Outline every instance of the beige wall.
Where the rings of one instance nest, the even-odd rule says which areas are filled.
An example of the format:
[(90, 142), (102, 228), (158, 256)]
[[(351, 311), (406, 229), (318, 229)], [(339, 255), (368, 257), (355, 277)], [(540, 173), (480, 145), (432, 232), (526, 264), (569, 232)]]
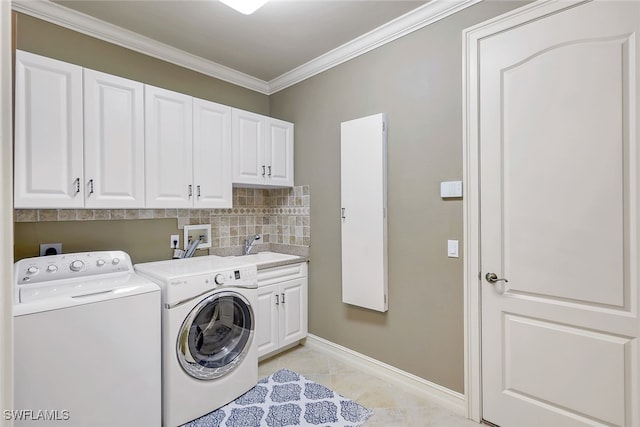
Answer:
[(269, 103), (268, 96), (159, 60), (125, 48), (102, 41), (21, 13), (16, 13), (16, 41), (18, 49), (76, 64), (85, 67), (138, 81), (238, 108), (262, 114), (269, 115)]
[[(309, 184), (313, 195), (311, 217), (313, 240), (310, 251), (309, 328), (312, 333), (459, 392), (463, 391), (463, 260), (447, 258), (447, 239), (462, 239), (462, 200), (442, 200), (439, 195), (439, 181), (462, 179), (462, 48), (461, 33), (463, 29), (524, 4), (513, 2), (484, 2), (271, 96), (271, 114), (295, 123), (295, 182)], [(340, 122), (381, 112), (388, 113), (389, 297), (389, 312), (381, 313), (346, 305), (341, 302), (340, 260)]]

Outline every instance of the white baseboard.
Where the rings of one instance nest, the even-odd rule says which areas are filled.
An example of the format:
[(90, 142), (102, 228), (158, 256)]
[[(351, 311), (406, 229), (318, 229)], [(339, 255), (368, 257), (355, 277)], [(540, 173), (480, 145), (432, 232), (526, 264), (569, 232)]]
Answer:
[(304, 342), (304, 345), (319, 351), (325, 352), (348, 363), (357, 365), (360, 368), (374, 375), (399, 385), (407, 387), (420, 394), (446, 407), (456, 413), (462, 416), (466, 416), (466, 408), (464, 395), (444, 387), (421, 378), (417, 376), (342, 346), (317, 336), (309, 334)]

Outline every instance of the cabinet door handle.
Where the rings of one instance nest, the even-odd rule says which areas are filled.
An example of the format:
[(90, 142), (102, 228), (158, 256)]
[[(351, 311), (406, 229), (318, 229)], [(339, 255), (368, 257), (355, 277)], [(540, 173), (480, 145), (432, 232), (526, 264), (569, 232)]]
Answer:
[(191, 198), (192, 196), (192, 185), (188, 185), (188, 197)]
[(281, 300), (284, 305), (285, 302), (285, 294), (283, 293), (281, 293)]
[(271, 171), (272, 167), (270, 164), (268, 167), (268, 175), (270, 178), (272, 174)]
[(95, 180), (91, 179), (89, 181), (89, 196), (94, 193), (94, 181)]
[(266, 166), (264, 165), (262, 165), (262, 176), (265, 177), (266, 173)]
[(279, 305), (280, 304), (279, 300), (279, 296), (278, 294), (274, 295), (276, 296), (276, 305)]
[(80, 179), (78, 176), (74, 182), (76, 189), (75, 195), (76, 194), (80, 193)]
[(199, 185), (198, 184), (196, 188), (197, 190), (197, 197), (200, 198), (201, 194), (201, 186)]

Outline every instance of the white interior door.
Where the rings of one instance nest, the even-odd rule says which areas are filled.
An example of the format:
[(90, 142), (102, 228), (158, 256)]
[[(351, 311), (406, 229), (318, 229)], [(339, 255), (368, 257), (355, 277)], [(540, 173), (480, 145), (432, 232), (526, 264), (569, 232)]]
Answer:
[[(639, 196), (637, 116), (638, 112), (638, 34), (640, 19), (640, 2), (593, 2), (575, 6), (480, 40), (479, 99), (481, 277), (483, 418), (500, 426), (639, 426), (638, 283)], [(489, 283), (485, 275), (492, 273), (507, 280)]]

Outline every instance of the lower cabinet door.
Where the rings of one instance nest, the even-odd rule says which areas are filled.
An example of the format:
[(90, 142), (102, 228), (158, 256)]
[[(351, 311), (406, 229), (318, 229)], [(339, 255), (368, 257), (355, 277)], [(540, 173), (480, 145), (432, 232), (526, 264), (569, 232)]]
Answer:
[(305, 277), (284, 282), (280, 284), (280, 341), (279, 346), (282, 347), (300, 340), (306, 337), (307, 333), (307, 278)]
[(279, 284), (275, 284), (258, 288), (258, 303), (254, 339), (257, 339), (258, 356), (261, 357), (278, 349), (278, 331), (279, 297)]

